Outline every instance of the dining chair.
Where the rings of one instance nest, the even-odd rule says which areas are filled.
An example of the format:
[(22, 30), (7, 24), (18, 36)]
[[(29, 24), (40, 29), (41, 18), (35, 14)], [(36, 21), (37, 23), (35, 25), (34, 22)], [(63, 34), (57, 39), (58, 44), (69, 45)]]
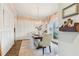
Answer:
[(44, 56), (44, 51), (46, 47), (49, 47), (49, 50), (51, 54), (51, 43), (52, 39), (50, 34), (44, 33), (43, 36), (42, 41), (38, 44), (40, 44), (40, 47), (41, 45), (43, 50), (43, 54)]

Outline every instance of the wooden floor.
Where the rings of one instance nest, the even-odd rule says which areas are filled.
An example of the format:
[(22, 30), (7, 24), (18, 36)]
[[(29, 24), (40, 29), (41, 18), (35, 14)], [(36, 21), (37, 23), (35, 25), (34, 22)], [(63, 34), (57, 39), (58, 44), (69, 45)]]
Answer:
[(33, 51), (30, 45), (31, 43), (29, 39), (25, 40), (22, 40), (22, 42), (19, 53), (19, 56), (33, 56)]
[(30, 43), (32, 43), (28, 40), (20, 40), (16, 41), (12, 48), (11, 48), (5, 56), (32, 56), (33, 54), (31, 53), (33, 53), (32, 49), (28, 48)]
[(1, 55), (1, 48), (0, 50), (0, 57)]
[[(14, 45), (13, 46), (5, 56), (43, 56), (42, 51), (42, 49), (36, 49), (36, 47), (30, 44), (34, 43), (30, 41), (32, 40), (26, 39), (28, 40), (23, 39), (25, 40), (20, 40), (16, 41)], [(55, 53), (54, 55), (54, 51), (56, 49), (57, 51), (56, 46), (58, 45), (54, 44), (53, 44), (51, 48), (53, 50), (51, 51), (53, 52), (49, 53), (48, 47), (45, 52), (46, 54), (44, 55), (49, 56), (50, 55), (51, 56), (55, 55), (56, 54), (56, 50)]]
[(14, 42), (16, 43), (13, 45), (13, 46), (8, 52), (5, 56), (18, 56), (19, 55), (19, 51), (21, 46), (22, 40), (18, 40)]

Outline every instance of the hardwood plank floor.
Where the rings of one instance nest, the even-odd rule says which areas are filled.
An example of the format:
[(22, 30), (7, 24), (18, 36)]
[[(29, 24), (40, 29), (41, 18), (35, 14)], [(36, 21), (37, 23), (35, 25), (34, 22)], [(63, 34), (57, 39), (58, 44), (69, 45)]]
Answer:
[(21, 48), (20, 49), (19, 56), (33, 56), (33, 51), (30, 44), (32, 44), (32, 42), (30, 42), (30, 39), (25, 39), (27, 40), (22, 40)]
[(1, 55), (1, 48), (0, 50), (0, 57)]
[[(25, 40), (20, 40), (16, 41), (14, 45), (13, 46), (6, 55), (7, 56), (43, 56), (42, 51), (42, 49), (36, 49), (36, 48), (33, 44), (32, 46), (33, 42), (31, 42), (31, 39), (23, 39)], [(49, 56), (53, 56), (57, 55), (58, 47), (56, 44), (52, 43), (51, 47), (52, 51), (50, 54), (49, 51), (48, 46), (45, 50), (45, 54), (43, 55)]]
[(18, 40), (14, 42), (16, 43), (13, 45), (13, 46), (8, 52), (5, 56), (18, 56), (19, 55), (19, 51), (21, 46), (22, 40)]

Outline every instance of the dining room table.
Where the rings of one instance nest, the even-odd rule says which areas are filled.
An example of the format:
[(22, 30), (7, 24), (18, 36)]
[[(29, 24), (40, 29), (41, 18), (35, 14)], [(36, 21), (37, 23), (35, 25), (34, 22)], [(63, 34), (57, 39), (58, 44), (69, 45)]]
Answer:
[(33, 35), (33, 37), (32, 35), (33, 39), (42, 41), (42, 38), (44, 38), (40, 35)]

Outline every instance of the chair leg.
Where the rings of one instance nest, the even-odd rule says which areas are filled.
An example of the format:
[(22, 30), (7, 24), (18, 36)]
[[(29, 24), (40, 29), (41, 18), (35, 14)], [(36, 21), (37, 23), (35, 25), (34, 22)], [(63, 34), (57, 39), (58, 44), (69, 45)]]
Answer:
[(43, 56), (44, 54), (44, 47), (43, 49)]
[(49, 50), (51, 54), (51, 46), (49, 46)]

